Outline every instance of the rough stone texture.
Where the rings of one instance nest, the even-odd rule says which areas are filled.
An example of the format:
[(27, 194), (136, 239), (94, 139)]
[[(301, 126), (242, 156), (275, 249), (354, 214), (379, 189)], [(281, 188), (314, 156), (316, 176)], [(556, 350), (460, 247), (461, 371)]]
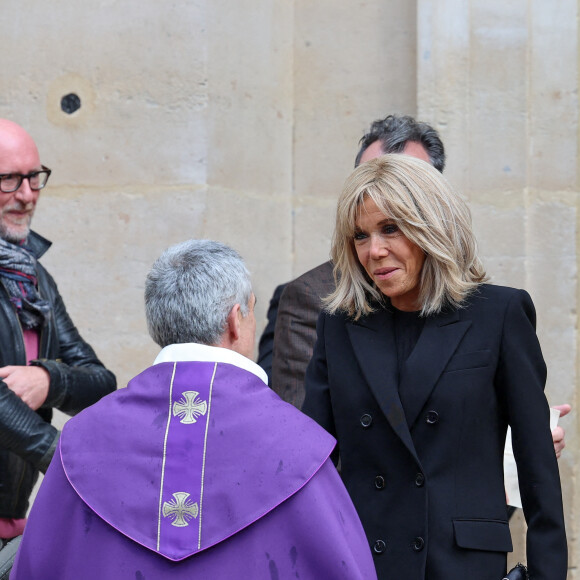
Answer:
[[(44, 261), (55, 274), (75, 321), (103, 358), (117, 373), (121, 385), (148, 362), (155, 349), (145, 334), (141, 305), (144, 274), (161, 249), (187, 237), (210, 237), (230, 243), (243, 253), (255, 278), (258, 318), (262, 321), (274, 286), (327, 259), (336, 199), (356, 154), (357, 142), (371, 120), (391, 112), (415, 113), (416, 6), (403, 0), (338, 7), (332, 2), (313, 3), (285, 0), (247, 0), (235, 3), (180, 0), (161, 7), (148, 2), (103, 0), (73, 6), (58, 0), (49, 5), (9, 0), (3, 9), (14, 16), (4, 41), (18, 47), (26, 34), (26, 50), (12, 52), (0, 85), (0, 114), (23, 124), (36, 138), (44, 163), (53, 169), (50, 186), (44, 192), (33, 226), (56, 243)], [(80, 98), (81, 108), (69, 116), (61, 110), (61, 98), (71, 92)], [(31, 29), (43, 30), (43, 35), (27, 35)]]
[(294, 14), (294, 96), (293, 255), (292, 275), (296, 276), (327, 260), (334, 221), (335, 204), (345, 179), (353, 168), (360, 138), (374, 119), (393, 113), (414, 114), (416, 109), (415, 61), (416, 57), (416, 7), (414, 2), (400, 0), (342, 3), (331, 0), (296, 0)]
[[(148, 338), (143, 318), (142, 293), (145, 274), (153, 261), (165, 247), (191, 237), (206, 237), (230, 243), (245, 256), (256, 285), (258, 319), (262, 321), (274, 285), (291, 276), (291, 188), (293, 132), (293, 2), (268, 0), (232, 3), (183, 0), (160, 5), (132, 0), (90, 2), (73, 6), (58, 0), (48, 4), (7, 2), (2, 8), (12, 21), (3, 42), (24, 50), (12, 50), (1, 80), (0, 114), (23, 124), (37, 140), (43, 162), (54, 170), (49, 187), (43, 192), (33, 226), (56, 243), (43, 261), (55, 275), (74, 320), (107, 364), (117, 373), (120, 386), (150, 362), (157, 349)], [(70, 116), (61, 111), (61, 98), (70, 92), (79, 95), (82, 107)]]
[[(517, 0), (367, 0), (354, 3), (298, 0), (176, 0), (164, 3), (110, 0), (92, 0), (82, 3), (3, 0), (3, 13), (11, 16), (2, 36), (6, 55), (0, 80), (0, 114), (24, 125), (38, 142), (43, 162), (54, 170), (49, 187), (42, 193), (34, 228), (55, 242), (44, 261), (57, 280), (75, 322), (122, 384), (151, 362), (158, 349), (146, 335), (142, 302), (144, 276), (163, 248), (189, 237), (211, 237), (234, 245), (246, 258), (254, 277), (258, 320), (262, 322), (274, 287), (327, 259), (333, 226), (335, 202), (354, 161), (358, 141), (372, 120), (391, 113), (412, 114), (440, 130), (448, 153), (447, 177), (469, 199), (483, 259), (494, 282), (527, 288), (538, 310), (538, 332), (549, 368), (547, 395), (550, 403), (574, 402), (578, 381), (578, 251), (580, 247), (578, 177), (578, 3), (573, 1)], [(570, 540), (570, 569), (578, 567), (578, 412), (563, 419), (569, 445), (560, 462)], [(81, 108), (70, 116), (61, 111), (61, 98), (72, 92), (81, 99)], [(523, 558), (521, 516), (512, 525), (516, 539), (515, 560)]]

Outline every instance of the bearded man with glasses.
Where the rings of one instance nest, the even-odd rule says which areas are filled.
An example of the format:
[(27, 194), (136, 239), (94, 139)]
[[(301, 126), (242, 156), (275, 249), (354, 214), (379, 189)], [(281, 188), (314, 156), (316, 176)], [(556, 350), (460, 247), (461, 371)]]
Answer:
[(82, 339), (68, 314), (53, 278), (37, 261), (50, 247), (50, 242), (29, 229), (40, 193), (52, 171), (41, 164), (37, 148), (33, 140), (23, 128), (11, 121), (0, 119), (0, 548), (23, 531), (29, 498), (39, 473), (47, 469), (57, 444), (59, 433), (51, 423), (52, 409), (57, 408), (68, 414), (75, 414), (116, 389), (115, 376), (104, 367), (89, 344)]

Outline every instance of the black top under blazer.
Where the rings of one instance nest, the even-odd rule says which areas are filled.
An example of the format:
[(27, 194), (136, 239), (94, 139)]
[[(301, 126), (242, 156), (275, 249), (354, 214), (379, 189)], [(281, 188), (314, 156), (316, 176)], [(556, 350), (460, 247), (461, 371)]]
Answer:
[(416, 346), (399, 373), (391, 312), (385, 307), (355, 321), (343, 314), (331, 315), (323, 312), (318, 319), (316, 346), (306, 374), (306, 397), (302, 410), (337, 438), (342, 477), (362, 520), (380, 579), (500, 580), (506, 569), (506, 553), (512, 549), (503, 479), (503, 454), (507, 425), (511, 425), (524, 512), (527, 522), (527, 561), (533, 580), (565, 580), (567, 571), (567, 549), (559, 474), (549, 426), (549, 409), (544, 393), (546, 368), (535, 331), (535, 308), (526, 291), (484, 284), (466, 300), (464, 307), (428, 317)]

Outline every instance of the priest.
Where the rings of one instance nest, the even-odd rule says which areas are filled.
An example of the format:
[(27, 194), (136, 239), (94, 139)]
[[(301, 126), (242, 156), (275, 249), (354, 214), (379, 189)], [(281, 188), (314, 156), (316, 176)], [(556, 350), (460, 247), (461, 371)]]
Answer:
[(271, 580), (279, 578), (322, 579), (376, 579), (368, 543), (352, 503), (329, 457), (336, 442), (331, 436), (268, 388), (265, 372), (250, 360), (254, 350), (255, 300), (246, 266), (236, 252), (223, 244), (205, 240), (191, 240), (168, 249), (152, 267), (145, 285), (145, 305), (149, 334), (162, 349), (153, 365), (131, 380), (128, 385), (71, 419), (65, 426), (56, 453), (32, 509), (11, 578), (15, 580), (120, 579), (194, 578)]

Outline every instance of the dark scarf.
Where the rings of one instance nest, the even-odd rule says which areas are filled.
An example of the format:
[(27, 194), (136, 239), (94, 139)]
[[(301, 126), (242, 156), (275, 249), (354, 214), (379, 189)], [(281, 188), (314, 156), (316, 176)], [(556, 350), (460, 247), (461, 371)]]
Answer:
[(21, 324), (24, 329), (30, 329), (42, 327), (50, 311), (50, 303), (41, 298), (37, 290), (36, 259), (32, 253), (24, 247), (10, 243), (0, 238), (0, 277), (10, 296), (10, 300), (15, 307)]

